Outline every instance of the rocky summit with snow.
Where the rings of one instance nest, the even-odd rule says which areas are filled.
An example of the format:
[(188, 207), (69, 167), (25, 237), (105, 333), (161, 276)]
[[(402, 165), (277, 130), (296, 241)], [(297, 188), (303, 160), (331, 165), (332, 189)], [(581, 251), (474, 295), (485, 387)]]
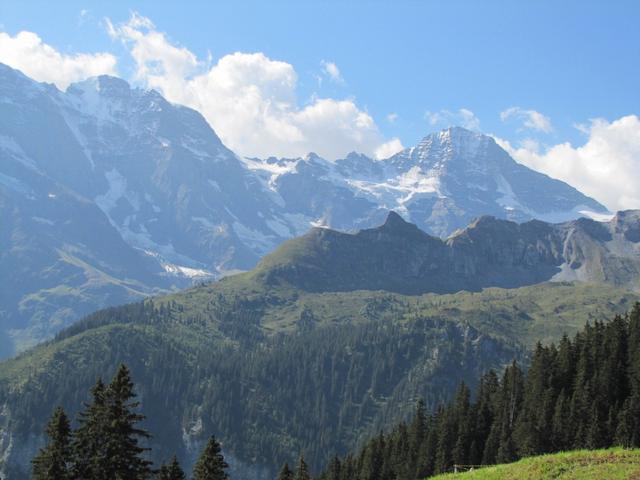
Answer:
[(0, 356), (7, 356), (49, 336), (78, 317), (104, 306), (119, 304), (253, 267), (259, 259), (285, 240), (305, 233), (312, 227), (324, 226), (350, 231), (378, 225), (392, 209), (430, 234), (444, 238), (483, 214), (518, 221), (534, 219), (559, 222), (583, 216), (607, 216), (607, 208), (568, 185), (516, 163), (492, 138), (457, 127), (426, 136), (418, 145), (381, 161), (354, 152), (339, 160), (326, 160), (312, 153), (301, 159), (243, 159), (226, 147), (198, 111), (170, 103), (155, 91), (134, 88), (119, 78), (103, 76), (76, 83), (63, 92), (51, 85), (38, 83), (0, 63), (0, 283)]

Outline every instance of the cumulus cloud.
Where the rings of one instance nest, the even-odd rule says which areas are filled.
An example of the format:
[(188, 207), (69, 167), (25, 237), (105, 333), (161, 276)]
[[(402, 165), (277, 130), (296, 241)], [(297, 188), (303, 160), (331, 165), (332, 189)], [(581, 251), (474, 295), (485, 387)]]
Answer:
[(511, 118), (515, 118), (521, 121), (524, 127), (528, 129), (549, 133), (552, 131), (552, 127), (550, 118), (534, 110), (529, 110), (518, 107), (510, 107), (500, 113), (500, 117), (503, 122)]
[(595, 119), (587, 126), (581, 124), (581, 131), (587, 132), (588, 137), (583, 146), (574, 147), (569, 143), (563, 143), (541, 150), (538, 144), (529, 142), (514, 148), (509, 142), (499, 139), (495, 140), (519, 162), (537, 170), (564, 181), (574, 186), (584, 193), (595, 198), (603, 203), (611, 210), (616, 210), (640, 208), (640, 121), (638, 115), (628, 115), (611, 122), (603, 119)]
[[(313, 98), (307, 105), (299, 105), (296, 96), (298, 78), (294, 67), (288, 63), (271, 59), (261, 53), (235, 53), (223, 56), (212, 66), (201, 61), (189, 50), (172, 42), (164, 33), (158, 31), (150, 20), (134, 13), (128, 22), (116, 26), (107, 20), (107, 28), (110, 35), (126, 44), (136, 65), (136, 79), (147, 86), (159, 90), (168, 100), (189, 106), (201, 112), (226, 144), (241, 155), (262, 157), (272, 155), (291, 157), (302, 156), (311, 150), (329, 159), (335, 159), (354, 149), (372, 156), (385, 141), (372, 117), (351, 99)], [(327, 61), (324, 66), (328, 74), (340, 75), (337, 66)]]
[(399, 138), (395, 137), (394, 138), (384, 143), (377, 148), (374, 153), (375, 158), (379, 160), (388, 158), (404, 149), (404, 147), (401, 142)]
[(339, 69), (337, 65), (333, 62), (322, 60), (321, 64), (323, 69), (323, 73), (327, 76), (333, 81), (337, 83), (344, 83), (344, 80)]
[(399, 115), (397, 113), (393, 112), (389, 114), (388, 114), (386, 118), (389, 123), (395, 123), (395, 122), (399, 117)]
[(14, 36), (0, 31), (0, 62), (19, 70), (28, 76), (38, 81), (53, 83), (59, 88), (63, 90), (67, 88), (69, 84), (93, 76), (104, 74), (116, 75), (117, 58), (109, 53), (80, 54), (68, 55), (62, 54), (46, 43), (34, 32), (23, 31)]
[(441, 110), (436, 112), (426, 111), (425, 116), (430, 125), (442, 127), (459, 126), (476, 131), (480, 129), (480, 121), (472, 111), (466, 108), (462, 108), (457, 111)]

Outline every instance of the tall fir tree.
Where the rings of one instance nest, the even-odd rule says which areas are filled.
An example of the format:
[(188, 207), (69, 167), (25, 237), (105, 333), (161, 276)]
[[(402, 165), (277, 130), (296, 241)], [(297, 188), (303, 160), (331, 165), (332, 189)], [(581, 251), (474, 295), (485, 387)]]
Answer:
[(106, 455), (109, 460), (108, 471), (110, 478), (117, 478), (137, 480), (147, 478), (151, 473), (149, 461), (142, 456), (146, 449), (139, 444), (139, 440), (149, 438), (149, 433), (137, 426), (145, 417), (135, 411), (139, 406), (139, 402), (135, 400), (134, 386), (128, 368), (122, 363), (107, 390), (107, 399), (106, 410), (108, 424), (106, 442)]
[(98, 480), (109, 480), (105, 473), (108, 468), (109, 460), (106, 455), (105, 442), (108, 424), (107, 413), (106, 386), (99, 377), (91, 391), (92, 402), (85, 404), (85, 410), (79, 413), (79, 427), (74, 431), (72, 443), (73, 473), (74, 478)]
[(226, 472), (229, 467), (225, 460), (221, 450), (221, 446), (213, 435), (208, 441), (205, 447), (195, 465), (194, 470), (194, 480), (226, 480), (230, 478)]
[(54, 412), (46, 430), (49, 442), (38, 454), (32, 461), (33, 471), (32, 479), (36, 480), (68, 480), (72, 479), (70, 470), (72, 457), (71, 456), (71, 431), (69, 419), (62, 408), (58, 407)]

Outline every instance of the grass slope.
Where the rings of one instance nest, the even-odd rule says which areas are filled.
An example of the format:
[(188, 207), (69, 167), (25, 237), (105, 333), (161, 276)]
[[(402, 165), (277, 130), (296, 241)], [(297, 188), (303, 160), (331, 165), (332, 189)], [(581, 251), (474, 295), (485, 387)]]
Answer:
[(296, 332), (304, 311), (313, 313), (313, 323), (317, 327), (346, 323), (367, 323), (375, 319), (386, 319), (408, 322), (420, 317), (435, 317), (458, 322), (462, 320), (494, 337), (532, 347), (539, 341), (544, 344), (556, 341), (564, 334), (573, 335), (588, 321), (601, 320), (626, 311), (636, 301), (640, 300), (639, 294), (607, 285), (562, 282), (546, 283), (513, 289), (487, 288), (480, 292), (461, 292), (449, 294), (404, 295), (380, 291), (366, 291), (311, 293), (284, 285), (269, 288), (246, 273), (212, 284), (153, 299), (157, 306), (173, 301), (182, 307), (176, 315), (182, 319), (195, 317), (210, 318), (214, 309), (222, 304), (229, 310), (241, 308), (259, 313), (261, 329), (265, 335)]
[(512, 464), (501, 465), (486, 467), (463, 473), (438, 475), (430, 480), (545, 480), (558, 479), (567, 480), (600, 479), (615, 480), (640, 479), (640, 450), (627, 450), (619, 448), (592, 451), (586, 450), (559, 453), (527, 458)]

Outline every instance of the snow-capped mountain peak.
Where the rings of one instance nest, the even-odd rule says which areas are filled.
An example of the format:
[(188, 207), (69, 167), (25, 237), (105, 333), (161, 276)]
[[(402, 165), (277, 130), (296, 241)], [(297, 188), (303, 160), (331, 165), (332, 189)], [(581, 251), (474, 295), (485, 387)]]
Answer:
[[(6, 235), (34, 248), (28, 251), (31, 276), (15, 285), (30, 285), (34, 290), (14, 290), (6, 304), (15, 306), (15, 319), (30, 313), (17, 307), (28, 298), (44, 298), (38, 318), (60, 315), (62, 325), (82, 312), (67, 312), (68, 297), (51, 297), (50, 287), (70, 281), (93, 302), (90, 309), (126, 300), (206, 275), (251, 268), (260, 258), (288, 238), (302, 234), (316, 224), (344, 230), (356, 230), (380, 224), (393, 209), (429, 233), (445, 236), (481, 215), (520, 220), (535, 218), (558, 220), (577, 217), (588, 211), (606, 213), (604, 207), (563, 183), (519, 165), (489, 137), (457, 127), (428, 135), (418, 144), (382, 161), (355, 152), (333, 162), (312, 153), (297, 159), (243, 159), (225, 147), (202, 115), (191, 109), (169, 103), (155, 91), (132, 88), (123, 80), (105, 75), (71, 85), (64, 93), (52, 85), (35, 82), (16, 70), (0, 65), (0, 207), (7, 221), (3, 227), (20, 235)], [(0, 271), (9, 267), (22, 260), (8, 257), (0, 261)], [(13, 251), (10, 243), (4, 251)]]

